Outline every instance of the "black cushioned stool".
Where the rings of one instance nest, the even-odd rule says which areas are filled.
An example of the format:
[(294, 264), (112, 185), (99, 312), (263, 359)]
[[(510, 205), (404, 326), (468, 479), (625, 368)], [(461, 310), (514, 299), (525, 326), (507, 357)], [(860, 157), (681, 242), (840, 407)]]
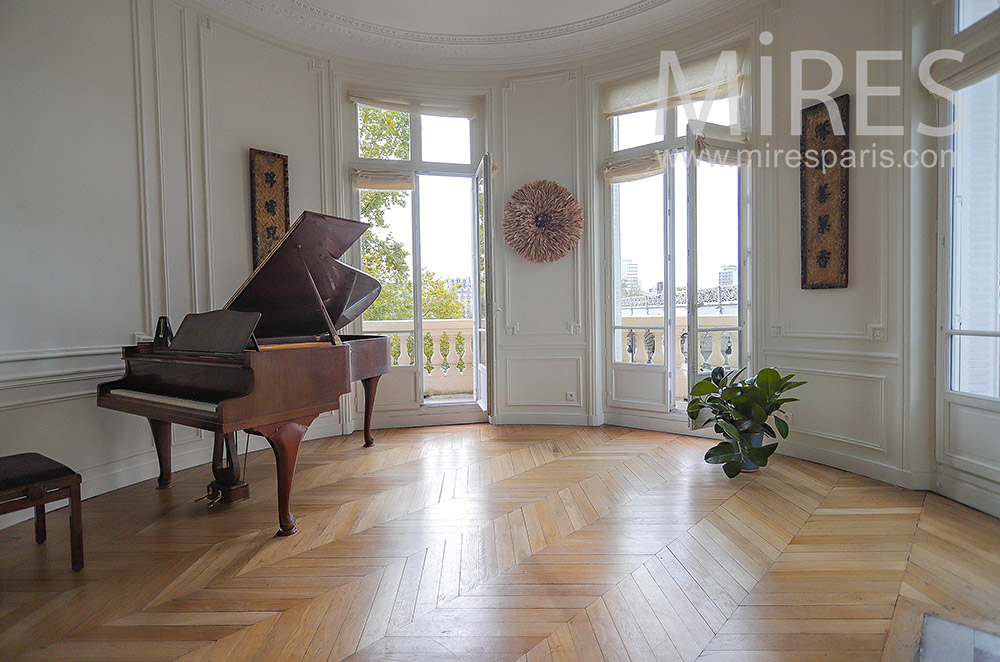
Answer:
[(0, 457), (0, 515), (31, 507), (35, 507), (35, 525), (36, 543), (42, 543), (46, 540), (45, 504), (54, 501), (69, 498), (71, 511), (70, 518), (72, 570), (79, 571), (84, 567), (83, 552), (81, 502), (80, 490), (81, 476), (68, 467), (36, 452)]

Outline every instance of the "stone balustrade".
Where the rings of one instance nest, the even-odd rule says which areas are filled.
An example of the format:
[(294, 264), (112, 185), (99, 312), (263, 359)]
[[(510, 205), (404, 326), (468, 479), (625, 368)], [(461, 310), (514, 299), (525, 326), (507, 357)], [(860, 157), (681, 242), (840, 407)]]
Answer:
[[(663, 329), (652, 328), (651, 324), (662, 324), (663, 318), (659, 316), (623, 316), (621, 325), (619, 361), (629, 363), (662, 365), (664, 361)], [(714, 367), (727, 366), (735, 368), (739, 365), (739, 335), (737, 331), (712, 331), (700, 333), (698, 342), (699, 358), (701, 371), (708, 372)], [(679, 400), (684, 400), (688, 389), (687, 380), (686, 330), (687, 326), (687, 316), (678, 316), (676, 323), (676, 331), (673, 338), (675, 362), (674, 368), (676, 391)], [(738, 317), (734, 315), (717, 315), (700, 319), (701, 326), (720, 327), (738, 326)], [(644, 340), (647, 331), (653, 335), (654, 349), (651, 359), (647, 353)], [(635, 334), (634, 353), (629, 352), (629, 330)]]
[(473, 321), (469, 319), (431, 319), (423, 321), (423, 341), (415, 346), (413, 320), (398, 320), (364, 321), (364, 333), (386, 335), (391, 338), (391, 350), (394, 366), (407, 366), (420, 365), (424, 370), (424, 397), (470, 395), (473, 391), (474, 368), (473, 363)]
[[(415, 346), (412, 320), (364, 321), (365, 333), (390, 336), (393, 365), (403, 367), (418, 364), (423, 367), (425, 397), (452, 396), (472, 393), (474, 376), (473, 357), (473, 321), (469, 319), (446, 319), (423, 321), (424, 338), (419, 347)], [(663, 365), (664, 360), (663, 330), (650, 325), (663, 322), (660, 316), (624, 316), (622, 320), (619, 360), (628, 363)], [(717, 366), (736, 367), (740, 361), (739, 334), (735, 331), (701, 332), (698, 342), (700, 369), (706, 372)], [(687, 368), (685, 351), (687, 319), (683, 316), (677, 318), (677, 331), (673, 338), (675, 358), (676, 392), (681, 400), (687, 392)], [(736, 326), (739, 320), (734, 314), (702, 318), (702, 326), (721, 327)], [(653, 352), (650, 357), (646, 351), (645, 336), (648, 331), (653, 337)], [(629, 352), (628, 334), (630, 330), (635, 334), (634, 352)]]

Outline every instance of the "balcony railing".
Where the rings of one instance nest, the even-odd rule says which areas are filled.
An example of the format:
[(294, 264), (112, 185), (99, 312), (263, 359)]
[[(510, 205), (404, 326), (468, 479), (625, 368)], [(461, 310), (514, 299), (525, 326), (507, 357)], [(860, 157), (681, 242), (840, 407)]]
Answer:
[[(653, 325), (664, 323), (662, 316), (635, 315), (622, 317), (615, 360), (622, 363), (663, 365), (664, 361), (664, 330)], [(699, 317), (700, 326), (716, 329), (727, 329), (700, 332), (698, 342), (699, 372), (710, 372), (713, 368), (721, 366), (736, 368), (739, 364), (740, 350), (739, 346), (738, 317), (734, 315), (715, 315), (708, 317)], [(678, 316), (676, 320), (676, 331), (672, 340), (674, 344), (674, 359), (675, 391), (679, 400), (685, 400), (688, 390), (687, 378), (688, 374), (687, 355), (688, 344), (686, 316)], [(651, 335), (652, 354), (646, 335)]]
[[(415, 347), (413, 322), (402, 320), (364, 321), (364, 332), (390, 336), (393, 365), (401, 367), (420, 365), (424, 371), (424, 397), (472, 395), (474, 375), (473, 350), (473, 319), (444, 319), (423, 321), (424, 335), (419, 347)], [(663, 329), (652, 326), (663, 321), (661, 316), (636, 315), (623, 317), (620, 326), (620, 344), (614, 360), (625, 363), (662, 365), (664, 361)], [(738, 317), (734, 315), (715, 315), (700, 319), (700, 324), (714, 329), (732, 327), (734, 329), (700, 332), (698, 343), (700, 373), (719, 366), (738, 367), (740, 355), (738, 325)], [(687, 316), (679, 316), (676, 321), (676, 331), (673, 336), (675, 364), (675, 389), (679, 399), (684, 399), (687, 392)], [(652, 335), (652, 354), (647, 353), (646, 333)], [(629, 331), (635, 335), (630, 345)]]
[(471, 395), (473, 391), (474, 368), (473, 363), (473, 319), (431, 319), (423, 321), (423, 340), (416, 347), (412, 320), (396, 320), (364, 321), (364, 332), (389, 336), (393, 365), (402, 367), (420, 365), (424, 371), (424, 397)]

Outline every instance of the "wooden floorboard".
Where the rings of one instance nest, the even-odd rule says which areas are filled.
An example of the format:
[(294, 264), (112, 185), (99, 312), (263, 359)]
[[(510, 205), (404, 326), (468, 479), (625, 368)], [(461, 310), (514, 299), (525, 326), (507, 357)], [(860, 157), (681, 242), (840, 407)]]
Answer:
[(66, 511), (52, 512), (47, 544), (35, 546), (31, 521), (0, 531), (0, 647), (7, 659), (44, 660), (515, 660), (527, 662), (614, 660), (724, 661), (912, 659), (925, 612), (1000, 633), (1000, 521), (933, 494), (910, 491), (797, 459), (776, 456), (765, 470), (731, 480), (701, 459), (709, 443), (682, 436), (612, 427), (466, 425), (377, 431), (375, 448), (362, 449), (360, 434), (306, 442), (300, 456), (293, 497), (299, 533), (287, 538), (274, 537), (276, 484), (271, 453), (251, 453), (246, 470), (252, 497), (236, 505), (207, 509), (198, 499), (210, 477), (207, 466), (178, 472), (171, 490), (154, 490), (150, 481), (87, 500), (84, 505), (87, 564), (82, 573), (70, 572)]

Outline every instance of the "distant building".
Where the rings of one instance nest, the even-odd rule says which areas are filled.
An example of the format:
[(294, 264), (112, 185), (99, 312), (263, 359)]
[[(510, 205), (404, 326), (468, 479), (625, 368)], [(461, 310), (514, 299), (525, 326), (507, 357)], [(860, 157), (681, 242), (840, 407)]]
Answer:
[(464, 308), (463, 318), (472, 320), (473, 316), (474, 288), (471, 276), (464, 278), (445, 278), (444, 281), (447, 286), (452, 287), (457, 285), (456, 295), (463, 302)]
[(738, 277), (738, 265), (724, 265), (719, 273), (719, 286), (726, 287), (736, 285)]
[(639, 286), (638, 264), (630, 260), (625, 259), (621, 261), (621, 276), (622, 282)]

